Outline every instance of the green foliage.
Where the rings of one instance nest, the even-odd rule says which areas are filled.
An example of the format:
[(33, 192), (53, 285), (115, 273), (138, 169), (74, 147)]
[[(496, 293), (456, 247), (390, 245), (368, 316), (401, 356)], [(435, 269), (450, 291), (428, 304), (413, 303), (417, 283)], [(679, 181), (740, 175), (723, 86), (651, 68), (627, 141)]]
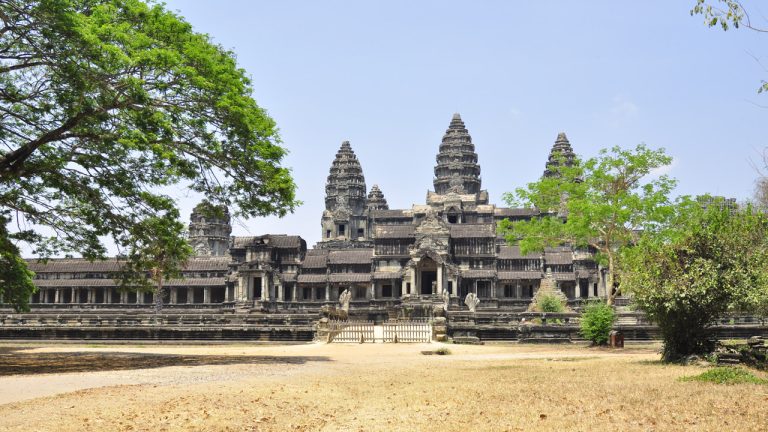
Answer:
[(699, 375), (682, 377), (681, 376), (680, 381), (689, 381), (707, 382), (730, 385), (739, 384), (760, 384), (764, 385), (768, 384), (768, 380), (757, 377), (745, 369), (736, 367), (715, 367)]
[(676, 208), (675, 216), (667, 229), (657, 233), (644, 235), (635, 247), (624, 251), (623, 289), (631, 293), (636, 304), (660, 327), (664, 341), (663, 360), (678, 361), (692, 354), (705, 354), (713, 349), (708, 329), (717, 318), (729, 311), (764, 311), (768, 302), (768, 216), (749, 207), (735, 211), (716, 199), (705, 209), (698, 202), (683, 200)]
[(28, 302), (30, 295), (34, 293), (36, 288), (32, 282), (34, 275), (28, 268), (26, 262), (19, 256), (19, 250), (12, 241), (16, 238), (7, 231), (7, 223), (9, 219), (3, 212), (0, 212), (0, 296), (2, 296), (2, 303), (9, 304), (17, 311), (21, 311), (28, 310)]
[[(599, 261), (608, 268), (607, 285), (612, 287), (621, 250), (635, 242), (639, 231), (656, 231), (669, 217), (671, 208), (668, 196), (676, 182), (665, 175), (654, 178), (648, 178), (653, 171), (668, 165), (673, 161), (662, 149), (652, 150), (641, 144), (631, 151), (615, 147), (609, 150), (601, 150), (597, 157), (581, 162), (577, 158), (572, 166), (563, 162), (554, 167), (555, 176), (545, 177), (518, 190), (514, 194), (508, 193), (503, 197), (509, 205), (536, 208), (542, 212), (542, 216), (528, 221), (516, 221), (504, 220), (499, 225), (499, 229), (509, 243), (519, 243), (523, 253), (543, 250), (547, 246), (569, 244), (578, 247), (590, 247), (599, 252)], [(609, 302), (614, 299), (611, 292)]]
[[(15, 234), (17, 240), (29, 242), (40, 257), (73, 252), (94, 260), (106, 254), (101, 238), (110, 236), (119, 247), (137, 257), (134, 236), (142, 229), (159, 229), (157, 233), (146, 232), (146, 237), (162, 236), (170, 232), (167, 227), (143, 221), (156, 216), (167, 218), (175, 209), (174, 201), (159, 191), (168, 185), (182, 184), (218, 203), (232, 208), (235, 216), (285, 215), (296, 207), (295, 186), (288, 169), (280, 165), (287, 151), (281, 147), (275, 123), (253, 99), (250, 79), (236, 63), (234, 54), (211, 42), (209, 36), (193, 32), (191, 25), (159, 4), (147, 4), (139, 0), (5, 0), (0, 3), (0, 191), (0, 211), (12, 211), (13, 216), (35, 229)], [(21, 291), (5, 298), (23, 298)]]
[(565, 311), (565, 307), (561, 299), (556, 296), (552, 295), (544, 295), (537, 299), (537, 307), (538, 311), (542, 312), (551, 313), (560, 313)]
[(615, 314), (613, 308), (602, 301), (592, 301), (587, 303), (582, 312), (580, 323), (580, 332), (583, 337), (591, 342), (595, 345), (605, 345), (609, 339), (609, 334), (615, 320)]
[[(711, 27), (720, 26), (723, 31), (727, 31), (731, 26), (738, 30), (741, 26), (763, 33), (768, 32), (768, 29), (755, 27), (752, 23), (749, 15), (739, 0), (715, 0), (721, 7), (715, 6), (706, 0), (696, 0), (696, 4), (690, 11), (691, 16), (700, 15), (704, 16), (705, 24)], [(768, 81), (763, 80), (761, 85), (758, 89), (758, 93), (768, 92)]]

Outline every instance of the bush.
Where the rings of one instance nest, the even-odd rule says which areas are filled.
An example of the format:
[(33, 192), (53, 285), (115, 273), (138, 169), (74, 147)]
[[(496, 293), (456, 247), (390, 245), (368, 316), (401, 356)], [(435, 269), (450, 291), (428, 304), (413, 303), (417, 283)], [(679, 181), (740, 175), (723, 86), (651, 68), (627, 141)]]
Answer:
[(538, 299), (537, 305), (540, 312), (555, 313), (559, 313), (564, 311), (564, 306), (560, 298), (552, 295), (545, 295)]
[(609, 333), (615, 320), (615, 314), (613, 308), (600, 300), (587, 303), (582, 313), (580, 325), (581, 329), (580, 334), (586, 339), (597, 345), (605, 345), (608, 341), (609, 337)]

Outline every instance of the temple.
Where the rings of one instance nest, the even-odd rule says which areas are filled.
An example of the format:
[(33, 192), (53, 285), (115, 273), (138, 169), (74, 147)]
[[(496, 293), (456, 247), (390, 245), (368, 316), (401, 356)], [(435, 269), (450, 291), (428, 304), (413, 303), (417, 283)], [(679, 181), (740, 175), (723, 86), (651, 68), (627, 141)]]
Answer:
[[(605, 295), (604, 278), (590, 251), (564, 246), (526, 255), (497, 234), (497, 225), (502, 219), (523, 220), (540, 216), (538, 209), (499, 207), (489, 202), (489, 193), (482, 189), (481, 170), (475, 145), (459, 114), (454, 114), (437, 150), (433, 187), (423, 203), (403, 209), (390, 209), (383, 191), (375, 184), (368, 190), (362, 166), (349, 142), (344, 140), (332, 161), (325, 188), (325, 209), (320, 218), (321, 239), (311, 250), (300, 236), (271, 234), (249, 237), (231, 236), (230, 212), (203, 202), (192, 212), (188, 236), (197, 256), (189, 261), (181, 278), (166, 282), (169, 291), (164, 301), (171, 308), (193, 307), (226, 310), (288, 310), (315, 311), (327, 304), (335, 304), (344, 290), (351, 292), (350, 310), (384, 314), (393, 307), (422, 299), (454, 299), (450, 307), (463, 308), (463, 299), (471, 293), (479, 299), (478, 310), (524, 311), (545, 277), (553, 279), (558, 289), (571, 301)], [(82, 259), (52, 259), (44, 263), (29, 259), (39, 291), (31, 297), (31, 309), (52, 307), (139, 308), (152, 306), (154, 293), (120, 290), (114, 280), (121, 267), (118, 258), (93, 263)], [(558, 163), (573, 163), (574, 153), (565, 133), (558, 134), (544, 167), (543, 176), (552, 176)]]

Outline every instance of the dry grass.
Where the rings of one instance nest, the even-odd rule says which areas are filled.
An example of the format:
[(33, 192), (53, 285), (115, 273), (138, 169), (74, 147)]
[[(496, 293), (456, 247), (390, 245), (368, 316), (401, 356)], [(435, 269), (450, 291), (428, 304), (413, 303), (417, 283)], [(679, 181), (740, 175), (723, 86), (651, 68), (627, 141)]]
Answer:
[[(440, 345), (312, 345), (288, 347), (165, 347), (131, 348), (131, 352), (189, 355), (311, 357), (328, 359), (303, 363), (187, 366), (157, 369), (170, 376), (210, 371), (213, 376), (221, 376), (221, 370), (237, 370), (237, 379), (214, 379), (197, 383), (181, 381), (131, 386), (108, 386), (84, 390), (0, 406), (0, 430), (101, 431), (267, 431), (302, 430), (387, 431), (442, 430), (446, 431), (493, 430), (716, 430), (765, 431), (768, 427), (768, 387), (745, 384), (727, 386), (697, 382), (680, 382), (678, 377), (702, 373), (703, 368), (661, 365), (653, 348), (641, 347), (617, 352), (579, 347), (519, 346), (450, 346), (452, 356), (421, 355), (421, 351), (438, 349)], [(82, 348), (64, 347), (37, 351), (123, 351), (127, 348)], [(45, 385), (45, 375), (14, 379), (28, 379), (27, 385)], [(7, 385), (12, 377), (0, 378), (1, 391), (14, 391)]]

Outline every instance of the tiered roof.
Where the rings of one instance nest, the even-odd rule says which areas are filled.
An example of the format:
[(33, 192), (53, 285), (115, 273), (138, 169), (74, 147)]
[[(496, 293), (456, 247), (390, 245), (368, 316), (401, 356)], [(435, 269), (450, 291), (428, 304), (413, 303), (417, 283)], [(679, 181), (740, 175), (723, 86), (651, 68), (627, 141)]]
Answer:
[(544, 172), (544, 177), (553, 177), (556, 173), (556, 167), (559, 166), (561, 160), (565, 160), (566, 166), (571, 166), (575, 157), (575, 154), (564, 132), (558, 133), (558, 135), (549, 155)]
[(389, 210), (388, 204), (385, 198), (383, 193), (380, 189), (378, 185), (374, 184), (371, 189), (368, 195), (367, 200), (367, 208), (370, 210)]
[(366, 185), (361, 166), (348, 141), (344, 141), (341, 145), (332, 164), (326, 185), (326, 210), (334, 211), (345, 207), (352, 210), (363, 210), (366, 200)]
[(472, 194), (479, 193), (481, 185), (480, 170), (478, 163), (478, 157), (470, 136), (458, 112), (453, 117), (440, 145), (438, 154), (436, 158), (437, 164), (434, 170), (435, 175), (434, 182), (435, 192), (440, 195), (455, 192), (459, 194)]

